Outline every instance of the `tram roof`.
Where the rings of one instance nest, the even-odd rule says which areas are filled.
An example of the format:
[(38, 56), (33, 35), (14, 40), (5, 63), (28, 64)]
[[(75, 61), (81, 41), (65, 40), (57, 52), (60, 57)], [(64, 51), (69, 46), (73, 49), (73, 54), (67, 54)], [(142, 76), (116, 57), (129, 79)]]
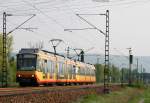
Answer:
[[(51, 54), (63, 57), (65, 58), (65, 56), (57, 53), (55, 54), (54, 52), (46, 51), (48, 50), (43, 50), (36, 48), (22, 48), (19, 52), (20, 54), (27, 53), (39, 53), (37, 52), (41, 51)], [(73, 60), (80, 63), (84, 63), (84, 62)], [(91, 65), (93, 64), (87, 63), (85, 64)], [(74, 59), (67, 58), (67, 59), (72, 60)]]

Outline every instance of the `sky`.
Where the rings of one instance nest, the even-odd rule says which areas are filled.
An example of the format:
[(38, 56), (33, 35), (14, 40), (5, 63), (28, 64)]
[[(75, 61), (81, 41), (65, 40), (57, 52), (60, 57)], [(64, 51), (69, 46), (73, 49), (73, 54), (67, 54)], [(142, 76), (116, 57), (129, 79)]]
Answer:
[[(90, 0), (4, 0), (0, 0), (0, 30), (2, 33), (2, 19), (3, 15), (2, 15), (4, 11), (9, 14), (13, 14), (13, 16), (7, 18), (7, 32), (8, 32), (19, 25), (26, 20), (31, 17), (31, 14), (36, 14), (36, 16), (29, 21), (20, 28), (35, 28), (30, 31), (19, 29), (15, 30), (12, 34), (14, 38), (14, 52), (18, 52), (22, 48), (29, 47), (30, 42), (35, 43), (40, 41), (44, 41), (44, 49), (51, 51), (53, 51), (52, 45), (50, 40), (55, 38), (64, 40), (57, 48), (57, 52), (66, 52), (65, 49), (68, 46), (74, 48), (83, 48), (86, 52), (86, 50), (90, 53), (104, 54), (104, 35), (99, 32), (100, 31), (94, 30), (80, 30), (64, 31), (64, 29), (74, 29), (91, 28), (91, 26), (86, 23), (76, 16), (76, 14), (94, 14), (105, 13), (108, 9), (110, 12), (110, 53), (116, 55), (128, 55), (128, 48), (132, 47), (133, 55), (140, 56), (150, 56), (149, 40), (150, 38), (149, 33), (150, 35), (150, 12), (149, 14), (150, 6), (150, 0), (110, 0), (110, 2), (97, 2)], [(84, 18), (94, 25), (100, 29), (105, 32), (105, 17), (103, 16), (94, 15), (92, 16), (82, 15), (83, 19)]]

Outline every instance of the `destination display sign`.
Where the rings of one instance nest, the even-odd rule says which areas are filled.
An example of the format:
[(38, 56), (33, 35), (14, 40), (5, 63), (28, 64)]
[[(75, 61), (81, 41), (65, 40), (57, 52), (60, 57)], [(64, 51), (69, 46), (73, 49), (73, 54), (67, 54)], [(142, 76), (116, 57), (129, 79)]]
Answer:
[(22, 57), (27, 58), (36, 58), (36, 55), (28, 54), (26, 54)]

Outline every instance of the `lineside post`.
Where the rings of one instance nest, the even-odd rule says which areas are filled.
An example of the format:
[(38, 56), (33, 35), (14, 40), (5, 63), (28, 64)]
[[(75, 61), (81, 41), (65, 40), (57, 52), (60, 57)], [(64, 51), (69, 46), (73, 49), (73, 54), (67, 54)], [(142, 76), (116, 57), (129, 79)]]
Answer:
[(132, 49), (131, 48), (127, 48), (129, 49), (129, 86), (133, 85), (132, 84), (132, 66), (133, 60)]
[(2, 61), (2, 87), (7, 87), (7, 72), (8, 74), (7, 69), (7, 49), (6, 51), (7, 45), (7, 40), (6, 27), (6, 12), (4, 12), (3, 15), (3, 53), (2, 58), (3, 56)]
[(109, 93), (110, 91), (110, 84), (109, 86), (110, 78), (109, 64), (109, 10), (107, 10), (106, 13), (106, 28), (105, 41), (105, 60), (104, 73), (104, 93)]
[(124, 86), (123, 82), (124, 84), (124, 68), (122, 66), (121, 73), (122, 73), (121, 78), (121, 86), (123, 87)]

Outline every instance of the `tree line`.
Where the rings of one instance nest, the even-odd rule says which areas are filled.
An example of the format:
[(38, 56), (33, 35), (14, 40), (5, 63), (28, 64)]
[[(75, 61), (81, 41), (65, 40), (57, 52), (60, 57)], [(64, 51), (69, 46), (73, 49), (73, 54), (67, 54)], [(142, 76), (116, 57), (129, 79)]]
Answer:
[[(129, 79), (129, 69), (127, 68), (120, 68), (114, 65), (110, 65), (109, 68), (110, 75), (109, 76), (110, 78), (110, 82), (113, 83), (119, 83), (123, 82), (124, 83), (128, 83)], [(100, 64), (95, 64), (96, 70), (96, 82), (99, 83), (103, 83), (104, 81), (104, 65)], [(139, 74), (137, 70), (138, 69), (133, 69), (132, 71), (131, 69), (132, 82), (134, 83), (138, 81), (139, 79), (140, 81), (141, 76), (140, 72)]]

